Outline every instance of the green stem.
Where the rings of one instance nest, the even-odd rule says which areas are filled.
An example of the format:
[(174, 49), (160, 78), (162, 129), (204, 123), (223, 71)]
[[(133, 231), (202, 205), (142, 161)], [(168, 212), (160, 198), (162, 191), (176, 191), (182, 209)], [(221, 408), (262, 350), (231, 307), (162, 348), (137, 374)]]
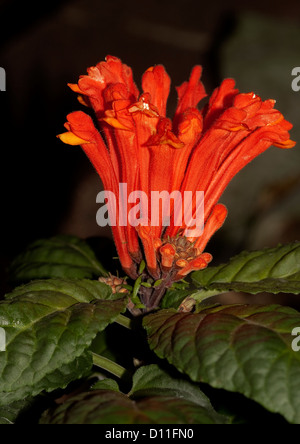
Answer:
[(132, 320), (129, 318), (120, 314), (115, 320), (115, 322), (124, 327), (131, 330), (132, 328)]
[(190, 294), (190, 296), (188, 297), (195, 299), (195, 301), (199, 303), (207, 299), (227, 292), (228, 291), (209, 290), (199, 290), (194, 293)]
[(105, 370), (121, 379), (127, 372), (127, 370), (118, 364), (106, 358), (95, 353), (92, 353), (93, 359), (93, 364), (98, 367)]

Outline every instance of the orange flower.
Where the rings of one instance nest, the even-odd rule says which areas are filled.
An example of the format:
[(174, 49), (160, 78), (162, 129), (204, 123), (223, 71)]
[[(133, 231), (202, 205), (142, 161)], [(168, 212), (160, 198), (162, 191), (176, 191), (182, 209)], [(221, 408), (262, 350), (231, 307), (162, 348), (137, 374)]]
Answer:
[[(293, 126), (274, 108), (275, 100), (262, 101), (255, 93), (242, 94), (236, 89), (234, 80), (226, 79), (213, 93), (207, 106), (199, 112), (197, 105), (206, 95), (204, 87), (200, 80), (202, 69), (198, 65), (193, 69), (189, 80), (177, 88), (179, 101), (172, 121), (166, 117), (167, 101), (170, 89), (170, 79), (163, 66), (156, 66), (147, 70), (142, 77), (142, 95), (138, 90), (133, 80), (132, 71), (117, 58), (108, 56), (106, 61), (88, 69), (88, 75), (81, 76), (77, 84), (69, 85), (74, 92), (78, 93), (80, 102), (92, 108), (96, 117), (95, 124), (90, 116), (82, 112), (73, 112), (67, 116), (66, 132), (59, 136), (63, 142), (73, 145), (81, 145), (102, 179), (105, 190), (113, 192), (119, 201), (119, 183), (127, 183), (128, 194), (136, 190), (144, 192), (149, 198), (147, 213), (151, 221), (151, 191), (166, 191), (170, 194), (177, 189), (182, 194), (187, 190), (195, 195), (196, 191), (204, 191), (204, 231), (200, 236), (186, 237), (194, 223), (194, 218), (197, 209), (194, 201), (189, 202), (191, 219), (190, 223), (186, 221), (179, 227), (174, 221), (175, 213), (173, 204), (173, 217), (166, 228), (163, 223), (163, 210), (160, 214), (158, 226), (140, 224), (138, 227), (117, 225), (112, 227), (115, 242), (122, 266), (129, 276), (136, 278), (139, 265), (145, 258), (149, 275), (155, 280), (163, 279), (166, 288), (192, 271), (205, 268), (213, 258), (204, 250), (211, 236), (222, 226), (227, 215), (226, 207), (218, 202), (224, 190), (230, 181), (245, 165), (272, 145), (282, 148), (292, 148), (295, 144), (289, 137), (289, 131)], [(122, 208), (117, 208), (117, 213), (121, 212)], [(151, 305), (149, 296), (146, 302)]]

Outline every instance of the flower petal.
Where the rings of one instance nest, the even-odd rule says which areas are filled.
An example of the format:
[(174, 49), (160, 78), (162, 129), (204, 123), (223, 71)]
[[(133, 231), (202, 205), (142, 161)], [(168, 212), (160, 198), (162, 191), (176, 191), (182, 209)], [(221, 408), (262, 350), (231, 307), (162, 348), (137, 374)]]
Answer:
[(172, 122), (167, 118), (161, 118), (158, 123), (157, 130), (156, 134), (153, 134), (147, 142), (145, 146), (151, 146), (168, 145), (173, 148), (178, 149), (183, 148), (185, 144), (172, 132)]
[[(207, 244), (212, 236), (221, 228), (224, 223), (228, 213), (227, 208), (222, 204), (217, 204), (213, 209), (211, 214), (205, 225), (203, 234), (196, 241), (195, 246), (198, 250), (199, 254), (203, 252)], [(195, 239), (189, 239), (192, 241)]]
[(170, 86), (171, 82), (170, 78), (166, 72), (164, 67), (160, 65), (153, 67), (148, 69), (144, 74), (142, 80), (142, 88), (145, 93), (150, 93), (151, 99), (151, 103), (157, 108), (160, 115), (162, 116), (166, 116), (166, 112), (167, 102), (170, 90)]
[(235, 87), (235, 81), (232, 79), (225, 79), (218, 88), (215, 89), (210, 99), (207, 107), (203, 110), (204, 118), (204, 130), (207, 130), (214, 121), (223, 113), (226, 108), (232, 107), (234, 98), (239, 92)]
[(103, 95), (104, 90), (109, 86), (119, 83), (123, 84), (132, 98), (132, 100), (136, 100), (139, 94), (138, 90), (133, 80), (132, 71), (127, 65), (123, 64), (120, 59), (108, 55), (105, 62), (101, 62), (95, 66), (88, 69), (88, 75), (80, 77), (78, 84), (78, 87), (81, 92), (89, 97), (94, 110), (97, 115), (105, 110), (105, 105)]
[(179, 100), (174, 119), (177, 121), (179, 115), (184, 113), (188, 108), (196, 108), (198, 104), (206, 95), (205, 88), (200, 80), (202, 73), (202, 66), (195, 66), (192, 71), (190, 78), (188, 82), (184, 82), (181, 86), (177, 87), (178, 98)]
[(75, 135), (74, 133), (70, 132), (66, 132), (57, 136), (63, 143), (74, 146), (85, 144), (89, 143), (89, 141), (83, 139)]

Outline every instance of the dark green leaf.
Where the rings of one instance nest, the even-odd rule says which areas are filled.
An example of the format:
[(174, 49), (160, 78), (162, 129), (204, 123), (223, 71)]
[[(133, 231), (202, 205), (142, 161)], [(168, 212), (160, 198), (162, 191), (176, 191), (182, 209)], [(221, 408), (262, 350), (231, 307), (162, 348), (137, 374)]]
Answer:
[(19, 255), (12, 264), (10, 271), (10, 278), (13, 282), (24, 283), (34, 279), (51, 278), (86, 278), (88, 279), (105, 275), (106, 272), (87, 243), (79, 238), (72, 236), (59, 235), (48, 239), (39, 240), (30, 245), (27, 250)]
[(254, 294), (261, 292), (269, 292), (275, 294), (281, 292), (298, 294), (300, 291), (300, 242), (296, 242), (291, 244), (265, 249), (260, 251), (244, 252), (231, 259), (229, 263), (214, 267), (209, 267), (204, 270), (195, 272), (191, 275), (194, 283), (199, 289), (199, 285), (203, 288), (198, 295), (197, 300), (201, 300), (219, 292), (234, 291), (240, 291)]
[(178, 309), (178, 308), (183, 301), (189, 296), (195, 292), (195, 289), (185, 289), (183, 290), (179, 289), (175, 289), (171, 288), (173, 289), (168, 289), (162, 301), (161, 307), (164, 309), (171, 308), (173, 308)]
[(130, 394), (131, 398), (136, 400), (147, 397), (158, 396), (173, 398), (183, 399), (197, 405), (202, 412), (204, 417), (207, 415), (214, 419), (216, 423), (226, 422), (226, 418), (219, 415), (215, 412), (207, 396), (200, 390), (198, 386), (188, 381), (186, 381), (177, 377), (172, 377), (165, 371), (161, 369), (156, 365), (148, 365), (140, 368), (135, 374), (133, 380), (133, 386)]
[[(227, 419), (214, 411), (209, 401), (198, 387), (188, 382), (172, 378), (155, 365), (139, 369), (134, 377), (134, 382), (130, 397), (118, 392), (115, 383), (103, 381), (97, 384), (98, 390), (89, 393), (85, 393), (70, 399), (54, 411), (46, 412), (41, 423), (49, 424), (219, 424), (226, 423)], [(112, 384), (113, 390), (106, 390)]]
[(35, 281), (19, 288), (7, 296), (7, 300), (0, 302), (0, 325), (6, 332), (6, 352), (0, 352), (0, 405), (4, 405), (28, 396), (33, 396), (44, 390), (50, 391), (60, 387), (65, 387), (68, 383), (85, 375), (92, 365), (92, 359), (90, 354), (87, 350), (95, 336), (117, 317), (126, 307), (126, 298), (116, 299), (117, 295), (113, 295), (109, 287), (96, 281), (53, 279), (55, 280)]
[(4, 407), (0, 407), (0, 425), (7, 424), (14, 424), (14, 423), (21, 412), (28, 407), (32, 401), (33, 400), (21, 400), (23, 401), (18, 401)]
[(204, 309), (198, 314), (189, 314), (177, 313), (173, 310), (164, 310), (146, 317), (144, 321), (148, 336), (150, 346), (160, 358), (165, 358), (179, 370), (188, 375), (194, 382), (205, 382), (216, 388), (221, 388), (231, 391), (238, 392), (259, 403), (270, 411), (282, 414), (290, 422), (300, 423), (300, 353), (292, 350), (292, 342), (295, 338), (291, 334), (294, 327), (300, 326), (300, 314), (293, 309), (276, 305), (268, 306), (253, 306), (235, 305)]
[(116, 381), (111, 379), (105, 379), (97, 382), (92, 386), (92, 390), (110, 390), (114, 391), (119, 392), (119, 387)]

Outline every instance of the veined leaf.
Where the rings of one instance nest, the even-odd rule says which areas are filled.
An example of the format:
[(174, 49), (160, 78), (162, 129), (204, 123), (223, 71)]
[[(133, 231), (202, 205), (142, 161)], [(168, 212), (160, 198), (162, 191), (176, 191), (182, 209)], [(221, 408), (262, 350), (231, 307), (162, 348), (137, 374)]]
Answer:
[(49, 239), (38, 240), (31, 245), (13, 261), (10, 271), (10, 278), (13, 282), (24, 283), (34, 279), (59, 278), (84, 278), (89, 279), (107, 274), (105, 270), (96, 257), (93, 251), (85, 241), (73, 236), (58, 235)]
[(130, 393), (131, 399), (139, 399), (152, 396), (162, 396), (178, 398), (187, 400), (197, 405), (199, 409), (205, 410), (208, 415), (209, 411), (215, 419), (224, 422), (225, 418), (216, 414), (208, 398), (200, 389), (197, 385), (183, 379), (179, 379), (178, 377), (172, 377), (165, 371), (161, 369), (156, 365), (150, 365), (139, 368), (133, 378), (133, 386)]
[(20, 413), (28, 407), (33, 402), (32, 399), (24, 400), (18, 401), (4, 407), (0, 407), (0, 425), (7, 424), (14, 424), (16, 420)]
[(116, 390), (114, 382), (112, 391), (104, 388), (111, 385), (104, 381), (97, 384), (98, 388), (102, 385), (103, 389), (97, 390), (79, 395), (70, 399), (65, 403), (54, 410), (46, 412), (42, 419), (42, 424), (222, 424), (227, 422), (227, 418), (215, 412), (206, 396), (194, 385), (188, 382), (172, 378), (165, 372), (161, 370), (155, 365), (151, 365), (138, 370), (134, 377), (133, 387), (129, 397)]
[(300, 291), (300, 242), (296, 242), (291, 244), (279, 246), (275, 248), (268, 248), (260, 251), (244, 252), (231, 259), (229, 263), (199, 271), (192, 273), (192, 279), (197, 287), (201, 286), (203, 288), (198, 296), (201, 300), (205, 298), (205, 293), (208, 298), (214, 289), (216, 292), (236, 291), (240, 291), (254, 294), (260, 292), (270, 292), (275, 294), (281, 292), (298, 294)]
[(0, 327), (4, 329), (6, 336), (6, 351), (0, 352), (0, 405), (4, 405), (28, 396), (33, 396), (44, 390), (50, 391), (65, 386), (73, 380), (81, 377), (92, 368), (92, 359), (90, 354), (87, 350), (98, 332), (104, 329), (107, 325), (115, 320), (119, 314), (125, 310), (127, 302), (126, 298), (117, 299), (118, 295), (113, 295), (109, 287), (96, 281), (78, 280), (55, 280), (34, 281), (17, 289), (7, 296), (7, 300), (0, 302)]
[(292, 341), (296, 338), (292, 336), (292, 329), (300, 326), (300, 313), (290, 308), (277, 305), (265, 306), (253, 306), (235, 305), (203, 309), (199, 314), (188, 314), (178, 313), (173, 310), (164, 310), (148, 316), (144, 320), (144, 325), (147, 331), (150, 346), (160, 358), (165, 358), (180, 371), (188, 375), (194, 382), (205, 382), (216, 388), (222, 388), (234, 392), (238, 392), (259, 403), (271, 412), (280, 413), (290, 422), (300, 423), (300, 354), (292, 350)]
[(172, 289), (168, 289), (165, 295), (162, 300), (161, 307), (164, 309), (172, 308), (176, 308), (177, 309), (183, 301), (185, 299), (189, 296), (193, 294), (196, 290), (192, 288), (190, 289), (176, 289), (170, 288)]

